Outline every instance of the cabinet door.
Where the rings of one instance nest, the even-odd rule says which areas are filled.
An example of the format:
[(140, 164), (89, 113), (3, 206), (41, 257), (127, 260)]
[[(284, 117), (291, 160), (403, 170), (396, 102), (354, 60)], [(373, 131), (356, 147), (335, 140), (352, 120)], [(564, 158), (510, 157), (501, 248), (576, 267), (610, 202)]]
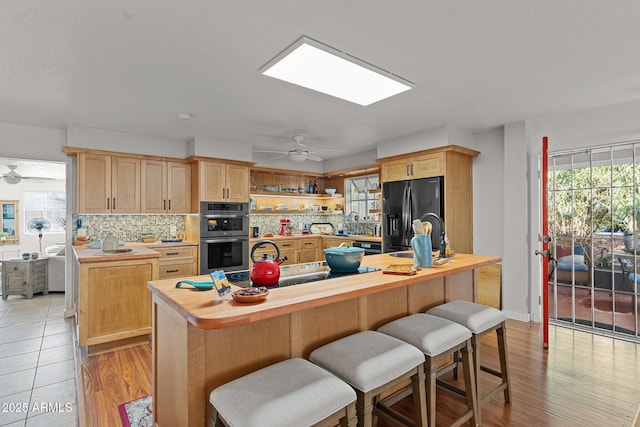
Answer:
[(112, 168), (111, 185), (112, 198), (111, 209), (112, 213), (140, 213), (140, 159), (129, 158), (125, 157), (111, 157)]
[(190, 213), (191, 209), (191, 165), (187, 163), (175, 162), (167, 162), (167, 198), (168, 200), (167, 211), (173, 213)]
[(430, 154), (421, 156), (417, 156), (412, 159), (411, 172), (411, 179), (425, 178), (439, 176), (444, 176), (444, 157), (443, 153), (437, 153), (435, 154)]
[(403, 159), (399, 160), (396, 160), (385, 162), (381, 164), (381, 182), (389, 182), (410, 179), (410, 164), (407, 159)]
[(97, 154), (80, 153), (78, 156), (78, 167), (77, 200), (79, 213), (109, 213), (111, 208), (111, 157)]
[(246, 166), (232, 164), (228, 164), (226, 168), (226, 177), (227, 199), (228, 201), (239, 202), (249, 202), (249, 168)]
[(166, 212), (167, 206), (167, 191), (166, 187), (167, 177), (167, 164), (165, 161), (151, 160), (143, 160), (141, 162), (141, 213), (161, 213)]
[(298, 250), (298, 262), (301, 263), (313, 262), (318, 261), (324, 259), (319, 257), (317, 248), (302, 248)]
[(225, 201), (226, 189), (225, 184), (226, 164), (219, 162), (201, 161), (199, 165), (199, 185), (200, 201)]

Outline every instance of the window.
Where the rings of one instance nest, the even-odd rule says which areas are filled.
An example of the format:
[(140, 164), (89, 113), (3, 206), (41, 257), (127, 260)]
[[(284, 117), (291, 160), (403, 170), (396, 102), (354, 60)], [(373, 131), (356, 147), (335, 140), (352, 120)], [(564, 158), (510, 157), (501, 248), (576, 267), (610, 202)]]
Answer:
[(346, 205), (345, 214), (349, 214), (354, 211), (361, 220), (377, 220), (381, 207), (379, 197), (380, 192), (379, 185), (379, 175), (369, 175), (345, 180), (345, 201)]
[(54, 232), (64, 232), (65, 228), (66, 212), (66, 196), (64, 193), (50, 192), (24, 192), (24, 207), (25, 229), (26, 233), (34, 233), (28, 229), (30, 220), (35, 220), (44, 219), (44, 223), (50, 227), (44, 231)]

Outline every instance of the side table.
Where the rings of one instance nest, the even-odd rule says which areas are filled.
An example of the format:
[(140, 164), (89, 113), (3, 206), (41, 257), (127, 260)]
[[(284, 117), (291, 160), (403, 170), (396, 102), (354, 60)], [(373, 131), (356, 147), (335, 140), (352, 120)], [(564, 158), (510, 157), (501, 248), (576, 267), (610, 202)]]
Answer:
[(6, 300), (9, 294), (25, 295), (29, 298), (32, 298), (34, 293), (39, 293), (48, 294), (48, 258), (40, 258), (26, 260), (20, 259), (2, 260), (2, 299)]

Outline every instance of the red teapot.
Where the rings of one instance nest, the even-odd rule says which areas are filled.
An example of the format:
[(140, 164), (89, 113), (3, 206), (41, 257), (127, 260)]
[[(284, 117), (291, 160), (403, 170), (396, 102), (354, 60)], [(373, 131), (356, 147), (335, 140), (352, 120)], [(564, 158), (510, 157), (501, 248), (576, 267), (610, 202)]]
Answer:
[[(261, 240), (252, 247), (251, 254), (251, 260), (253, 261), (253, 265), (250, 274), (251, 283), (255, 286), (272, 286), (277, 285), (280, 277), (280, 264), (287, 260), (286, 256), (280, 259), (280, 252), (278, 246), (273, 241), (267, 240)], [(265, 244), (271, 244), (276, 250), (276, 254), (275, 259), (271, 259), (266, 253), (260, 258), (256, 260), (254, 257), (255, 250)]]

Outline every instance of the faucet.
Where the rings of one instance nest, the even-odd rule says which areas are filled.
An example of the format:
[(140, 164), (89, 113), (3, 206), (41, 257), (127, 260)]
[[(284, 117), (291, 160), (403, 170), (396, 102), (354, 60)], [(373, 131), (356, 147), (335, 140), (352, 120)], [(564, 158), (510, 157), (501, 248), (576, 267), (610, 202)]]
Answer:
[(446, 244), (445, 233), (444, 222), (442, 218), (438, 215), (430, 212), (423, 215), (420, 219), (421, 222), (429, 219), (427, 218), (434, 218), (439, 222), (441, 234), (440, 237), (440, 254), (439, 259), (448, 258), (446, 251)]
[[(351, 211), (350, 213), (346, 215), (346, 221), (348, 222), (356, 222), (360, 219), (359, 218), (358, 212), (354, 211)], [(353, 215), (353, 221), (351, 219), (352, 213)]]

